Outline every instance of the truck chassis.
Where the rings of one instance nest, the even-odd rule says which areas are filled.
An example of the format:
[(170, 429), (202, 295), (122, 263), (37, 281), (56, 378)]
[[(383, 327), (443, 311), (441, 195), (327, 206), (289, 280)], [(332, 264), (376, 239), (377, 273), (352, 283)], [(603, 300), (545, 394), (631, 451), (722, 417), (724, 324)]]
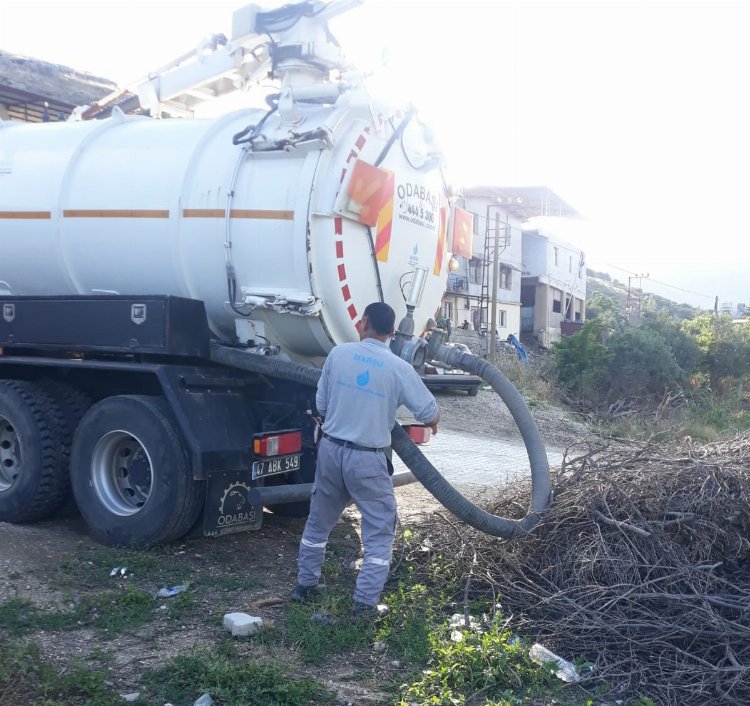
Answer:
[[(261, 527), (264, 508), (247, 500), (251, 488), (312, 482), (315, 468), (314, 388), (214, 363), (209, 356), (211, 338), (203, 302), (177, 297), (104, 295), (55, 297), (0, 297), (0, 521), (29, 522), (51, 516), (72, 495), (93, 536), (108, 545), (143, 546), (172, 541), (193, 531), (213, 536)], [(275, 506), (275, 513), (302, 515), (308, 508), (305, 501)], [(260, 440), (295, 439), (296, 447), (275, 443), (256, 443)]]

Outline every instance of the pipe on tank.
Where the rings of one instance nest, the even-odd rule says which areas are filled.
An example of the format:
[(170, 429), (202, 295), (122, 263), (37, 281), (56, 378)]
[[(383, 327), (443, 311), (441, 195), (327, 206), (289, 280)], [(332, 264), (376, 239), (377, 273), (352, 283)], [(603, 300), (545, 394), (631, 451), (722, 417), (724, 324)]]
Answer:
[[(539, 521), (542, 511), (548, 507), (550, 500), (549, 467), (544, 446), (536, 424), (521, 395), (499, 370), (483, 359), (447, 346), (435, 344), (431, 357), (479, 376), (503, 399), (519, 429), (526, 447), (531, 467), (532, 495), (529, 512), (524, 519), (514, 520), (495, 516), (479, 508), (453, 487), (430, 463), (398, 423), (392, 429), (392, 447), (412, 473), (440, 503), (468, 524), (488, 534), (504, 538), (513, 538), (527, 533)], [(321, 372), (316, 368), (271, 357), (259, 356), (213, 342), (211, 349), (211, 359), (218, 363), (312, 387), (316, 386)], [(298, 486), (281, 486), (265, 488), (254, 488), (249, 496), (251, 503), (258, 504), (268, 498), (270, 504), (303, 500), (309, 497), (312, 483)]]
[[(275, 486), (262, 486), (251, 488), (247, 496), (250, 504), (268, 506), (309, 500), (311, 495), (313, 483)], [(393, 488), (416, 482), (417, 478), (409, 470), (392, 475)]]

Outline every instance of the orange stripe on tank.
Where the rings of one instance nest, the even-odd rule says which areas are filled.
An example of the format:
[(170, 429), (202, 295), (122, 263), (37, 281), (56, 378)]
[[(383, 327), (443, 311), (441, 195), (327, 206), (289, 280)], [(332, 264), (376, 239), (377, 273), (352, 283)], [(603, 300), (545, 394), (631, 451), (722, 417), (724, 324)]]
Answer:
[(51, 212), (47, 211), (0, 211), (0, 219), (19, 219), (23, 220), (46, 219), (51, 219)]
[[(285, 210), (257, 209), (230, 209), (230, 218), (241, 219), (278, 220), (293, 220), (294, 212)], [(183, 209), (182, 214), (183, 218), (226, 218), (226, 211), (223, 209)]]
[(230, 214), (230, 218), (247, 219), (285, 220), (293, 220), (295, 212), (286, 210), (273, 210), (251, 209), (231, 209)]
[(68, 218), (151, 218), (164, 219), (169, 218), (170, 213), (169, 210), (153, 209), (67, 209), (63, 211), (63, 217)]

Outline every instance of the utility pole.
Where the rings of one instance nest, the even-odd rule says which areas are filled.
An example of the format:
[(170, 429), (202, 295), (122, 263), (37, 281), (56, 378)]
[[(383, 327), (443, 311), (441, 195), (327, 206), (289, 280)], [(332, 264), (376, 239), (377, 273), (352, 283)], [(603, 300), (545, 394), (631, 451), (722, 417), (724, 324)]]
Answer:
[[(631, 286), (631, 280), (636, 279), (648, 278), (650, 274), (646, 273), (647, 274), (635, 274), (628, 277), (627, 303), (626, 306), (626, 324), (629, 325), (630, 323), (632, 307)], [(639, 321), (640, 319), (640, 312), (641, 296), (639, 296)], [(639, 289), (643, 288), (639, 284)]]
[[(493, 263), (492, 279), (491, 322), (488, 322), (490, 339), (489, 356), (490, 362), (495, 363), (496, 356), (497, 336), (496, 328), (497, 314), (497, 297), (498, 281), (499, 259), (499, 224), (496, 219), (494, 226)], [(490, 205), (487, 208), (488, 222), (489, 222)]]

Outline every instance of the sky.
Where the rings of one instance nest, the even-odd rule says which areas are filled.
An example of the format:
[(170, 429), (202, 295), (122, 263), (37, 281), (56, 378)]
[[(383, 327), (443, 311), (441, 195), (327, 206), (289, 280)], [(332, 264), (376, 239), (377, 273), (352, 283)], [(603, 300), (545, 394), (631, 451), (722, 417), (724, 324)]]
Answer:
[[(586, 251), (587, 265), (626, 282), (630, 276), (648, 274), (642, 289), (708, 309), (718, 295), (720, 303), (750, 303), (748, 216), (741, 211), (750, 196), (750, 100), (748, 96), (750, 1), (620, 0), (551, 1), (527, 0), (365, 0), (364, 4), (331, 21), (331, 29), (350, 58), (362, 69), (372, 70), (375, 90), (418, 107), (422, 118), (431, 125), (446, 155), (448, 180), (452, 185), (548, 186), (584, 216), (580, 222), (554, 225), (555, 233)], [(0, 0), (0, 49), (66, 65), (127, 84), (195, 46), (206, 34), (231, 31), (231, 12), (247, 3), (225, 0), (197, 2), (170, 0)]]

